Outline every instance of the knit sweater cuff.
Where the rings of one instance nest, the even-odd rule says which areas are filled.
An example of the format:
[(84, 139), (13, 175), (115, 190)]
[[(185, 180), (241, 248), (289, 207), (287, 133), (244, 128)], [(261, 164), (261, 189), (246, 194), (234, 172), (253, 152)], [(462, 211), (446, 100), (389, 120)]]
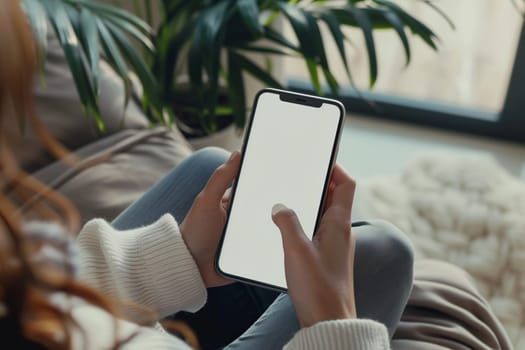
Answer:
[(347, 319), (321, 322), (307, 328), (302, 329), (298, 332), (295, 335), (285, 347), (284, 350), (303, 349), (331, 349), (329, 350), (348, 349), (357, 350), (366, 349), (385, 350), (390, 349), (388, 334), (384, 325), (374, 321), (362, 319)]
[(151, 225), (131, 230), (121, 231), (115, 229), (104, 220), (96, 219), (87, 223), (77, 238), (81, 251), (80, 275), (83, 280), (108, 295), (153, 309), (158, 312), (161, 318), (182, 310), (195, 312), (202, 307), (206, 300), (206, 290), (198, 269), (182, 238), (177, 224), (172, 216), (167, 214)]

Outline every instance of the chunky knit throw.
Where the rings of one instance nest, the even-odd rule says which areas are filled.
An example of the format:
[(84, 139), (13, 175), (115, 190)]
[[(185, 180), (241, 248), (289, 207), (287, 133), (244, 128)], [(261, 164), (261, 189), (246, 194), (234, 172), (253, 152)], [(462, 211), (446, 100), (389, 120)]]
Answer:
[(441, 259), (462, 267), (474, 277), (483, 296), (487, 298), (494, 312), (503, 324), (517, 349), (525, 349), (525, 183), (507, 173), (494, 159), (471, 154), (442, 152), (422, 154), (407, 164), (398, 176), (370, 178), (358, 183), (359, 205), (368, 217), (378, 217), (394, 223), (410, 237), (416, 247), (416, 259), (427, 258)]

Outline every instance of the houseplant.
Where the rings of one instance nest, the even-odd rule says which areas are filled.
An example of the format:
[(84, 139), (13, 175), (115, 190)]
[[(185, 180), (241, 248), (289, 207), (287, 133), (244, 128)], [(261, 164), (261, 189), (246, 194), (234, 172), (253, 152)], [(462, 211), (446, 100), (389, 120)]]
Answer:
[(143, 86), (143, 107), (149, 110), (151, 116), (162, 122), (162, 106), (158, 91), (158, 85), (143, 55), (136, 51), (137, 46), (142, 47), (148, 56), (154, 49), (151, 39), (152, 30), (144, 20), (118, 7), (93, 0), (21, 0), (21, 3), (32, 26), (35, 38), (39, 48), (41, 64), (45, 59), (48, 31), (53, 30), (64, 52), (81, 102), (86, 114), (95, 118), (99, 129), (104, 130), (104, 122), (101, 116), (98, 101), (100, 61), (103, 57), (108, 62), (123, 81), (126, 105), (132, 93), (132, 85), (129, 72), (135, 73)]
[[(276, 55), (296, 56), (303, 59), (308, 68), (310, 79), (317, 93), (322, 94), (322, 76), (333, 94), (337, 94), (339, 86), (327, 62), (327, 55), (319, 27), (321, 22), (327, 26), (351, 81), (350, 63), (343, 45), (347, 39), (342, 31), (346, 27), (356, 27), (362, 30), (368, 51), (371, 87), (378, 76), (374, 30), (395, 30), (403, 45), (408, 65), (410, 58), (410, 41), (407, 31), (421, 38), (429, 47), (436, 48), (437, 38), (431, 29), (390, 0), (349, 0), (345, 1), (299, 0), (182, 0), (142, 1), (147, 13), (151, 14), (153, 5), (160, 4), (161, 22), (154, 33), (147, 22), (116, 6), (92, 0), (21, 0), (33, 27), (38, 44), (45, 52), (48, 24), (53, 28), (63, 48), (85, 112), (96, 119), (100, 129), (105, 128), (97, 103), (98, 87), (97, 83), (99, 59), (103, 56), (122, 78), (128, 99), (131, 94), (129, 71), (136, 73), (143, 86), (143, 107), (154, 120), (165, 123), (164, 115), (169, 115), (188, 136), (199, 136), (215, 133), (220, 127), (233, 123), (242, 130), (246, 120), (245, 76), (250, 75), (271, 87), (280, 87), (280, 83), (268, 68), (253, 60), (253, 54), (259, 54), (263, 59)], [(289, 22), (297, 38), (288, 38), (274, 28), (274, 23), (279, 20)], [(430, 0), (418, 0), (440, 12)], [(182, 74), (187, 76), (187, 81), (181, 85), (177, 79)], [(132, 41), (144, 48), (143, 52), (138, 51)]]
[[(227, 0), (207, 1), (162, 0), (162, 19), (154, 40), (157, 51), (153, 57), (152, 69), (160, 85), (161, 98), (167, 106), (177, 106), (170, 109), (179, 126), (188, 135), (200, 136), (212, 133), (227, 124), (230, 116), (237, 127), (244, 128), (247, 105), (244, 90), (244, 76), (250, 75), (271, 87), (280, 87), (279, 81), (269, 70), (254, 61), (251, 57), (254, 53), (267, 57), (273, 55), (288, 55), (301, 57), (308, 68), (311, 83), (318, 94), (322, 94), (321, 77), (326, 81), (331, 93), (337, 94), (340, 87), (329, 66), (319, 24), (324, 23), (336, 45), (348, 76), (352, 82), (350, 67), (344, 44), (347, 39), (342, 29), (346, 27), (356, 27), (362, 29), (368, 53), (370, 73), (370, 86), (374, 85), (378, 75), (377, 56), (373, 34), (375, 30), (392, 30), (396, 32), (405, 50), (406, 62), (410, 63), (410, 41), (407, 31), (420, 38), (429, 46), (436, 49), (437, 37), (430, 28), (409, 14), (393, 1), (385, 0), (310, 1), (258, 0)], [(296, 38), (287, 38), (271, 25), (278, 19), (290, 23)], [(430, 0), (419, 0), (429, 6), (447, 18)], [(182, 74), (187, 76), (187, 82), (182, 87), (176, 78)]]

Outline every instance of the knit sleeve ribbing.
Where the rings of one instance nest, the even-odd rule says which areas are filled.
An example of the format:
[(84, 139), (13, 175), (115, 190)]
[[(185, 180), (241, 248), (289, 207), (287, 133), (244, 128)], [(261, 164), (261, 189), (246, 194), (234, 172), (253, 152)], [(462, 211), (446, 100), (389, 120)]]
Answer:
[(347, 350), (386, 350), (390, 349), (388, 334), (385, 326), (375, 321), (362, 319), (349, 319), (345, 320), (337, 320), (320, 322), (310, 327), (302, 329), (294, 335), (294, 336), (284, 348), (286, 350), (294, 350), (299, 349), (303, 350), (314, 349)]
[(123, 301), (141, 305), (158, 312), (161, 318), (182, 310), (194, 312), (204, 305), (206, 298), (206, 290), (196, 264), (182, 238), (177, 224), (172, 216), (167, 214), (153, 224), (135, 229), (122, 231), (116, 230), (107, 222), (101, 219), (95, 219), (87, 223), (79, 234), (77, 241), (80, 248), (80, 279), (105, 294)]

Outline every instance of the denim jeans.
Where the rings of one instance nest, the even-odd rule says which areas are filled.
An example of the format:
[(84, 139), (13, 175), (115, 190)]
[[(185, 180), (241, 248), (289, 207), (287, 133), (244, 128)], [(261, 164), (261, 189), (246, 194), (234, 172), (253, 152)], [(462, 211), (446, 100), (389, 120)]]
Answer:
[[(293, 305), (288, 295), (242, 283), (237, 282), (226, 286), (208, 289), (208, 298), (205, 306), (196, 313), (179, 312), (171, 317), (185, 322), (195, 331), (203, 349), (281, 349), (300, 327), (298, 322)], [(353, 230), (356, 240), (354, 274), (356, 305), (358, 317), (372, 319), (384, 324), (392, 337), (405, 306), (412, 287), (413, 275), (413, 253), (411, 244), (402, 232), (390, 224), (379, 220), (353, 223)], [(171, 213), (177, 221), (181, 222), (190, 208), (194, 199), (204, 186), (215, 169), (226, 161), (229, 156), (228, 152), (217, 148), (207, 148), (196, 152), (182, 162), (115, 219), (112, 224), (116, 229), (130, 229), (152, 223), (165, 213)]]

